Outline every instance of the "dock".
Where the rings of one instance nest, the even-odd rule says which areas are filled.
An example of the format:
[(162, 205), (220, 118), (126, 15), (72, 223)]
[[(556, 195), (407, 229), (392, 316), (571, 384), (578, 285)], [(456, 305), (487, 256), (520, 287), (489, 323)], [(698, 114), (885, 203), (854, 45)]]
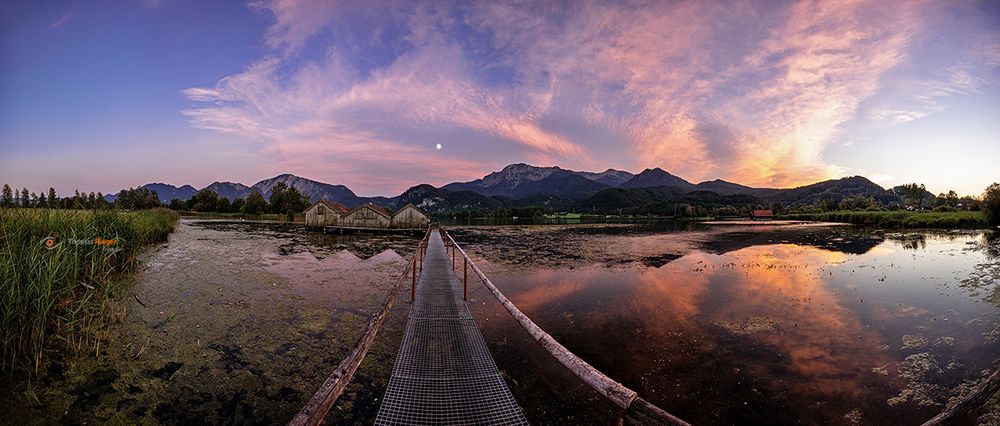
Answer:
[(488, 349), (481, 333), (463, 298), (463, 284), (452, 270), (452, 260), (448, 255), (439, 231), (433, 230), (429, 238), (406, 328), (387, 389), (375, 421), (375, 425), (451, 425), (484, 424), (526, 425), (527, 421), (504, 381)]
[(419, 235), (425, 234), (427, 228), (401, 228), (379, 227), (362, 227), (340, 226), (324, 226), (324, 233), (331, 234), (349, 234), (362, 233), (385, 234)]

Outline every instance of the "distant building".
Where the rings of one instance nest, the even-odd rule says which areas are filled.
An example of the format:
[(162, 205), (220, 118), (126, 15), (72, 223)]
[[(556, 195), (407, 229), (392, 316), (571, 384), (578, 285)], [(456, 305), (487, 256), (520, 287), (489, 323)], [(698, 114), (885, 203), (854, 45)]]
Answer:
[(349, 213), (349, 209), (343, 205), (332, 201), (322, 200), (309, 207), (305, 212), (305, 220), (307, 226), (332, 226), (339, 225), (343, 216)]
[(426, 213), (411, 204), (407, 204), (392, 215), (391, 226), (393, 228), (401, 228), (408, 229), (425, 228), (430, 222), (430, 216)]
[(339, 226), (354, 228), (370, 228), (374, 229), (387, 228), (391, 227), (392, 214), (387, 210), (381, 207), (370, 204), (365, 204), (355, 208), (345, 215), (340, 221)]
[(756, 210), (752, 210), (751, 215), (751, 219), (756, 220), (773, 220), (773, 211), (769, 209), (758, 209)]

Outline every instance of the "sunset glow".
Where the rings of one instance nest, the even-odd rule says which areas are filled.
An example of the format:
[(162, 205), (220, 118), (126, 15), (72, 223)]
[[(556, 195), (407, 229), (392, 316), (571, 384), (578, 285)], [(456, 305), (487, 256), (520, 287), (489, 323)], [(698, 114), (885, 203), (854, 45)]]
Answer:
[(5, 3), (0, 21), (0, 178), (19, 187), (110, 192), (155, 181), (202, 187), (213, 181), (255, 182), (284, 172), (346, 186), (363, 195), (394, 195), (420, 182), (437, 185), (474, 179), (516, 162), (583, 170), (661, 168), (693, 182), (719, 178), (751, 186), (790, 187), (843, 176), (863, 175), (886, 187), (914, 181), (925, 183), (930, 191), (977, 195), (998, 177), (995, 161), (1000, 157), (1000, 9), (996, 2), (852, 1), (742, 2), (382, 2), (273, 0), (218, 5), (162, 0), (93, 6), (69, 2)]

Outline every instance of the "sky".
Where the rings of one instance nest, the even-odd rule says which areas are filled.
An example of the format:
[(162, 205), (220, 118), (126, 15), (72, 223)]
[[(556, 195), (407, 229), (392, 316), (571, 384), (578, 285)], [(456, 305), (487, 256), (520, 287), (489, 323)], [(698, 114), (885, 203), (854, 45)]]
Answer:
[(398, 1), (263, 0), (248, 2), (212, 2), (180, 0), (108, 1), (98, 2), (4, 2), (0, 7), (0, 182), (41, 192), (51, 186), (64, 195), (75, 190), (111, 192), (156, 181), (201, 188), (216, 180), (252, 183), (284, 172), (349, 187), (360, 195), (395, 195), (416, 184), (468, 181), (516, 162), (589, 171), (663, 169), (693, 182), (720, 178), (752, 186), (790, 187), (860, 174), (885, 187), (919, 181), (936, 193), (949, 190), (975, 195), (1000, 176), (1000, 2), (956, 1), (632, 1)]

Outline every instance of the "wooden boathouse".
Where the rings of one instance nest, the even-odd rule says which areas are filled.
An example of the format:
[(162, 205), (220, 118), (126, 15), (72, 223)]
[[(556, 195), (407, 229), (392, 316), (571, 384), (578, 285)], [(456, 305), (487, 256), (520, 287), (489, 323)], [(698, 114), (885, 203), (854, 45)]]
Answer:
[(391, 222), (391, 227), (395, 228), (418, 229), (426, 229), (430, 222), (430, 217), (427, 213), (411, 204), (407, 204), (393, 214)]
[(338, 225), (347, 228), (360, 228), (383, 229), (391, 227), (392, 213), (382, 207), (370, 204), (365, 204), (355, 208), (341, 218)]
[(309, 207), (305, 212), (305, 220), (307, 226), (321, 227), (322, 226), (334, 226), (339, 224), (341, 218), (349, 212), (348, 208), (342, 204), (327, 200), (322, 200)]
[(407, 204), (394, 213), (382, 207), (371, 204), (365, 204), (349, 210), (341, 204), (326, 200), (322, 200), (305, 210), (306, 225), (313, 227), (323, 227), (326, 231), (340, 233), (364, 231), (383, 232), (395, 232), (418, 231), (422, 233), (430, 223), (430, 215), (411, 204)]

